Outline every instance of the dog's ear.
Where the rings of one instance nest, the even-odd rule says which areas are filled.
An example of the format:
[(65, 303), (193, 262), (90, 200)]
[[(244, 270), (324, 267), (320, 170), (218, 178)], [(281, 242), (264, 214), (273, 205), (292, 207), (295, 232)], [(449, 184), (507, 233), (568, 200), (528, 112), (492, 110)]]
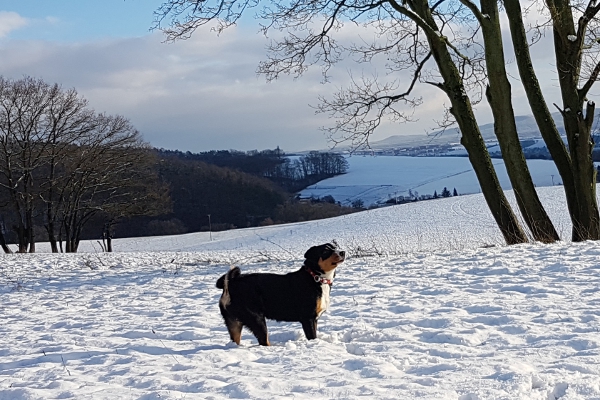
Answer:
[(304, 256), (306, 259), (318, 261), (321, 255), (323, 246), (322, 245), (320, 246), (314, 246), (308, 249), (305, 254)]

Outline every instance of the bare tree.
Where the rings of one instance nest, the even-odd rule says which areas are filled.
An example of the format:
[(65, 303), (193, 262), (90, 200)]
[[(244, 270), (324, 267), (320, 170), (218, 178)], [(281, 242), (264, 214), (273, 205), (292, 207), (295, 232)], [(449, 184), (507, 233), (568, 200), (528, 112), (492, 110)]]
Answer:
[(123, 151), (123, 157), (129, 161), (129, 167), (117, 174), (112, 175), (112, 179), (119, 183), (118, 188), (111, 191), (109, 196), (102, 204), (102, 214), (104, 221), (102, 235), (106, 252), (112, 252), (112, 227), (124, 219), (142, 215), (151, 216), (166, 214), (172, 211), (172, 205), (169, 193), (169, 186), (159, 179), (155, 165), (158, 161), (156, 154), (145, 148), (141, 148)]
[(152, 201), (160, 199), (164, 191), (158, 183), (156, 174), (150, 167), (151, 159), (138, 131), (123, 116), (109, 116), (101, 114), (93, 117), (93, 129), (78, 139), (76, 147), (72, 149), (72, 156), (64, 166), (66, 181), (61, 186), (61, 191), (58, 197), (59, 201), (56, 205), (61, 223), (59, 236), (65, 238), (65, 252), (77, 252), (83, 227), (94, 217), (99, 214), (109, 216), (110, 226), (120, 217), (144, 214), (153, 210)]
[(39, 175), (40, 196), (45, 205), (45, 215), (44, 222), (52, 252), (58, 252), (57, 224), (64, 198), (62, 195), (65, 187), (73, 177), (68, 175), (65, 166), (69, 164), (78, 150), (77, 147), (82, 137), (89, 136), (95, 129), (95, 113), (89, 109), (87, 101), (79, 96), (74, 89), (65, 91), (60, 91), (56, 97), (48, 104), (44, 139), (46, 146), (44, 166)]
[(486, 96), (494, 117), (494, 126), (505, 164), (518, 205), (522, 215), (535, 240), (548, 243), (559, 240), (559, 236), (544, 208), (537, 194), (520, 142), (518, 135), (512, 101), (511, 86), (507, 75), (500, 23), (500, 15), (497, 0), (480, 0), (481, 10), (476, 4), (468, 0), (460, 1), (471, 10), (481, 28), (484, 40), (486, 67), (488, 75), (488, 85), (486, 91)]
[[(480, 27), (472, 25), (477, 22), (469, 8), (456, 1), (439, 1), (430, 5), (426, 0), (408, 0), (400, 3), (394, 0), (373, 1), (320, 0), (314, 1), (303, 0), (290, 3), (281, 1), (265, 2), (258, 15), (265, 23), (264, 32), (274, 29), (287, 32), (285, 39), (273, 41), (268, 59), (259, 65), (259, 72), (274, 80), (282, 74), (300, 75), (312, 64), (321, 63), (324, 74), (347, 54), (359, 55), (362, 61), (369, 61), (381, 55), (389, 59), (388, 68), (391, 73), (409, 72), (409, 80), (403, 84), (395, 80), (385, 82), (378, 78), (355, 80), (351, 88), (341, 91), (333, 100), (324, 100), (319, 110), (337, 118), (337, 123), (329, 130), (333, 140), (350, 140), (355, 146), (368, 145), (368, 138), (387, 116), (402, 121), (410, 117), (398, 107), (419, 105), (422, 100), (413, 96), (413, 89), (418, 82), (427, 82), (442, 90), (447, 96), (451, 104), (447, 116), (457, 123), (462, 133), (461, 142), (467, 151), (487, 203), (508, 244), (527, 242), (527, 237), (504, 195), (474, 115), (469, 91), (473, 93), (478, 101), (485, 77), (484, 53), (475, 36)], [(169, 40), (188, 38), (200, 25), (218, 20), (217, 31), (235, 24), (245, 10), (260, 6), (262, 2), (245, 0), (169, 0), (157, 12), (156, 26), (162, 28), (162, 24), (168, 21), (169, 28), (163, 28)], [(346, 22), (360, 24), (377, 35), (378, 40), (372, 43), (359, 42), (346, 46), (333, 38)], [(462, 25), (470, 25), (471, 29), (462, 29)]]
[(0, 77), (0, 187), (8, 192), (10, 200), (10, 207), (16, 215), (16, 223), (14, 227), (18, 238), (18, 252), (35, 252), (34, 223), (35, 203), (38, 194), (37, 189), (34, 185), (34, 171), (42, 165), (44, 158), (45, 146), (43, 137), (46, 132), (43, 128), (46, 109), (60, 91), (58, 85), (49, 85), (40, 80), (29, 78), (13, 81)]
[[(153, 162), (148, 150), (139, 133), (126, 118), (95, 113), (74, 89), (64, 90), (58, 85), (50, 85), (41, 80), (28, 77), (18, 80), (10, 80), (0, 77), (0, 196), (8, 205), (18, 240), (18, 252), (35, 252), (35, 219), (42, 219), (53, 252), (58, 252), (64, 238), (67, 253), (77, 251), (83, 228), (95, 215), (102, 214), (114, 222), (123, 217), (153, 212), (167, 203), (168, 195), (151, 166)], [(5, 237), (2, 231), (0, 244)], [(9, 248), (3, 245), (5, 251)]]

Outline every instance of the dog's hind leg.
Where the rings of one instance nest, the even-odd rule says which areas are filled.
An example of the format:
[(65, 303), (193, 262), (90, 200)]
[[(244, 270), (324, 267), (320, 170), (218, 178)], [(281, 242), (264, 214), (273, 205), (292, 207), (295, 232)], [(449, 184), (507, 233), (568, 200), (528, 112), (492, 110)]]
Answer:
[(234, 342), (238, 345), (240, 344), (241, 337), (243, 325), (241, 322), (233, 319), (228, 319), (225, 321), (231, 340)]
[(268, 336), (268, 332), (266, 322), (264, 316), (258, 315), (254, 315), (247, 320), (249, 321), (244, 321), (244, 323), (252, 332), (257, 339), (260, 345), (266, 346), (270, 346), (270, 344)]
[(317, 320), (315, 319), (311, 319), (309, 320), (301, 321), (302, 326), (307, 339), (309, 340), (316, 339), (317, 337)]

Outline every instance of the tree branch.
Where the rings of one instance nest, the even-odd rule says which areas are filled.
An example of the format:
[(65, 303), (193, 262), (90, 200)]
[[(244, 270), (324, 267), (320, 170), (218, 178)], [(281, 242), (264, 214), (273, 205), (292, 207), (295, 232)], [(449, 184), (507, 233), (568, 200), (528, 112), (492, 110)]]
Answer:
[(460, 0), (460, 2), (468, 8), (472, 13), (481, 25), (483, 25), (485, 18), (475, 3), (474, 3), (470, 0)]
[(597, 80), (598, 80), (598, 76), (600, 75), (600, 62), (595, 65), (595, 66), (592, 72), (583, 86), (578, 90), (579, 94), (579, 98), (583, 101), (586, 97), (589, 91)]

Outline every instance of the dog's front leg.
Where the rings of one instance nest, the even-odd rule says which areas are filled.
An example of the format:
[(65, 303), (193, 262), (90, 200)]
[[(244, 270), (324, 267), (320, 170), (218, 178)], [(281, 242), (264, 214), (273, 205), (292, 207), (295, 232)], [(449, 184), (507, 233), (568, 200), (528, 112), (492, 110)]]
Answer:
[(317, 337), (317, 320), (315, 319), (311, 319), (309, 320), (301, 321), (302, 326), (306, 337), (309, 340), (316, 339)]

